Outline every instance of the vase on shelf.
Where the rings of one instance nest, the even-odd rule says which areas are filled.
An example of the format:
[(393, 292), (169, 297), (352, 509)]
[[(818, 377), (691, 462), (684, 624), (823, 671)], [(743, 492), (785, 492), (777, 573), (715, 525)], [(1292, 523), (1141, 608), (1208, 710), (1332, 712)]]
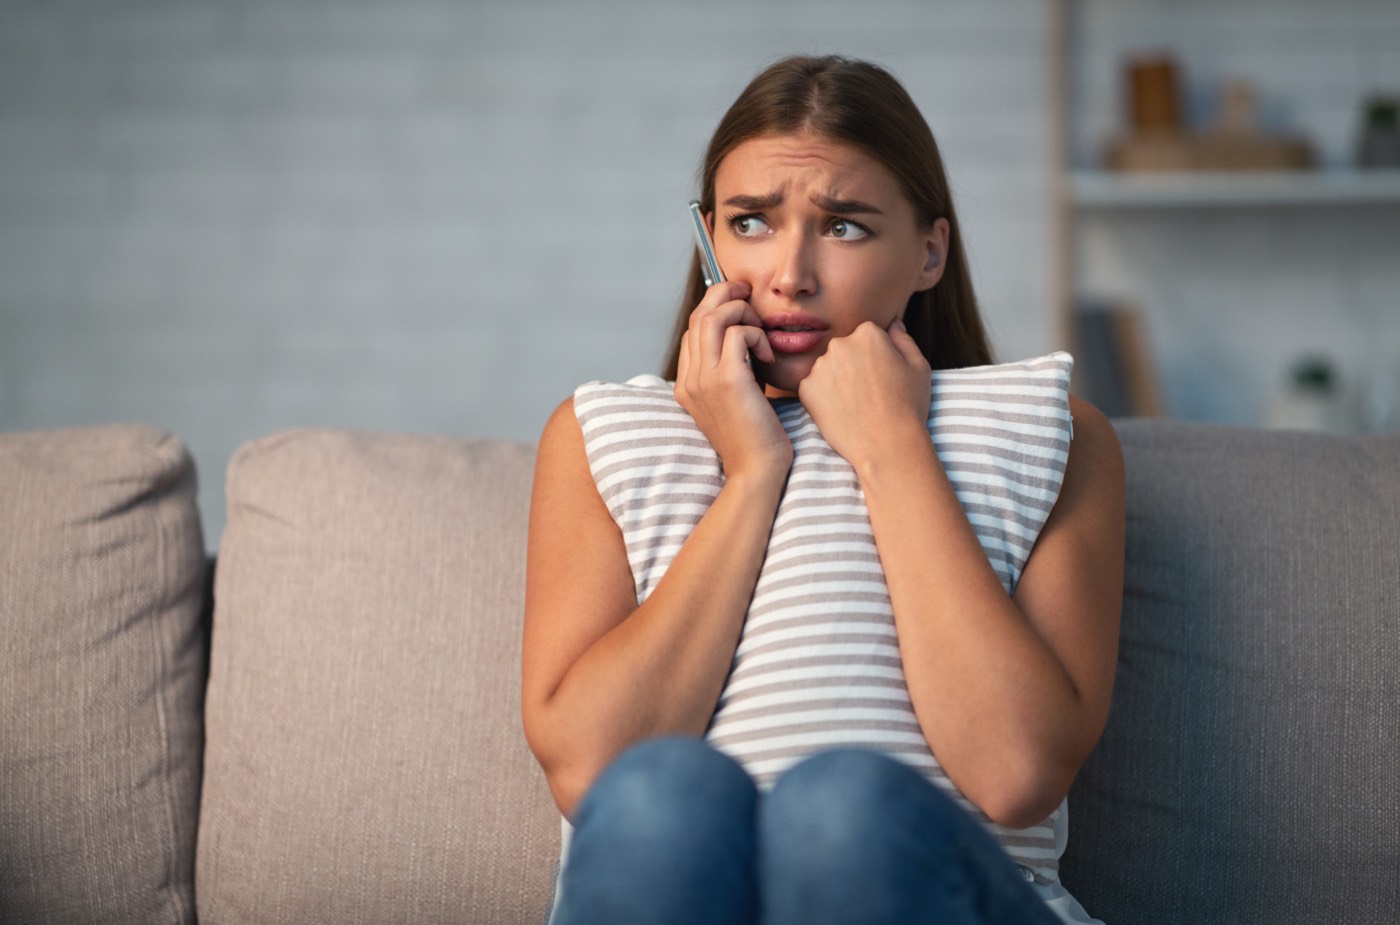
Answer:
[(1275, 397), (1269, 409), (1266, 424), (1269, 428), (1340, 433), (1350, 429), (1342, 418), (1342, 409), (1338, 400), (1335, 371), (1330, 360), (1320, 355), (1307, 355), (1296, 360), (1289, 372), (1285, 386)]

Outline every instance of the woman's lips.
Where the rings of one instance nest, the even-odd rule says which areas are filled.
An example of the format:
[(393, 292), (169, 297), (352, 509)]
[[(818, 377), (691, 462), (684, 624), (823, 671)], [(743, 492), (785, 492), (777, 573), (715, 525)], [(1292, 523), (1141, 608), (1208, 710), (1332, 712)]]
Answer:
[(795, 331), (769, 330), (767, 334), (768, 341), (775, 353), (786, 353), (790, 354), (806, 352), (815, 346), (824, 338), (824, 332), (811, 330)]
[(763, 320), (765, 333), (773, 350), (778, 353), (800, 353), (811, 349), (822, 341), (829, 326), (819, 317), (803, 312), (782, 312), (766, 316)]

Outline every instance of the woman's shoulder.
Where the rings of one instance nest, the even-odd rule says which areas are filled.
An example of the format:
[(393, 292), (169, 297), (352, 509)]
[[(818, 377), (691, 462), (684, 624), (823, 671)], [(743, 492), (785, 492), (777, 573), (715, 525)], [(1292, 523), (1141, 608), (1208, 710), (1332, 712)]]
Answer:
[(578, 459), (582, 456), (583, 440), (582, 431), (574, 410), (575, 395), (570, 395), (562, 400), (551, 413), (546, 421), (537, 445), (536, 456), (536, 468), (548, 468), (557, 463)]
[(1113, 448), (1121, 457), (1121, 450), (1115, 429), (1107, 416), (1091, 403), (1071, 393), (1068, 399), (1074, 427), (1075, 441), (1084, 438), (1089, 442)]
[(1070, 457), (1073, 462), (1072, 469), (1082, 478), (1095, 482), (1105, 488), (1114, 488), (1121, 494), (1125, 476), (1122, 449), (1115, 429), (1108, 417), (1093, 405), (1077, 396), (1069, 395), (1069, 407), (1073, 424), (1073, 437), (1070, 449)]

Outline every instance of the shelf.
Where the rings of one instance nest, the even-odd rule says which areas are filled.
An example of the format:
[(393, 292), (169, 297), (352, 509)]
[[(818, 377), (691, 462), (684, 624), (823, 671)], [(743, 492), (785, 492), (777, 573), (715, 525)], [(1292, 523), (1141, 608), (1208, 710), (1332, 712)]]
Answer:
[(1076, 171), (1067, 179), (1066, 196), (1071, 205), (1078, 210), (1167, 208), (1302, 206), (1338, 206), (1400, 204), (1400, 169), (1342, 170), (1252, 172), (1115, 173), (1102, 171)]

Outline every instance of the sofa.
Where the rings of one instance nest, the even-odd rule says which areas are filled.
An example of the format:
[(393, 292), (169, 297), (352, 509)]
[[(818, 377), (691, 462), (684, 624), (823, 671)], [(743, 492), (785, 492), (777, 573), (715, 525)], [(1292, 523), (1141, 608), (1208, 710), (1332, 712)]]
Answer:
[[(179, 437), (151, 426), (123, 424), (0, 435), (0, 923), (543, 923), (552, 891), (560, 821), (520, 732), (518, 681), (524, 557), (533, 448), (515, 442), (317, 429), (282, 432), (244, 445), (227, 465), (228, 525), (209, 558), (195, 501), (195, 468)], [(1130, 419), (1117, 422), (1128, 471), (1128, 544), (1123, 629), (1113, 708), (1106, 732), (1070, 794), (1071, 840), (1061, 868), (1068, 887), (1108, 925), (1396, 921), (1400, 904), (1400, 436), (1345, 437)]]

